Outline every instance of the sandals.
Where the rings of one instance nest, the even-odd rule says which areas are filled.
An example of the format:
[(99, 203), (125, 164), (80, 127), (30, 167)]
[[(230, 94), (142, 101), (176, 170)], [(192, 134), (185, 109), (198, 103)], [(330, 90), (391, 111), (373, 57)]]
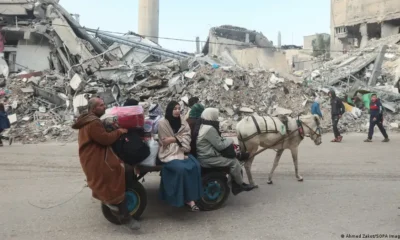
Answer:
[(189, 204), (185, 204), (190, 208), (190, 211), (195, 212), (196, 212), (200, 211), (199, 207), (195, 204), (191, 206)]

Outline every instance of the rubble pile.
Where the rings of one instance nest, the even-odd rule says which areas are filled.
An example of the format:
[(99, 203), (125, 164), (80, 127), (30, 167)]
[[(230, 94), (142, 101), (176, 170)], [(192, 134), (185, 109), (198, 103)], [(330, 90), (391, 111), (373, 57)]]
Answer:
[(354, 132), (366, 132), (369, 126), (368, 103), (368, 97), (372, 93), (376, 93), (381, 100), (385, 109), (384, 119), (384, 125), (392, 130), (399, 130), (400, 118), (398, 112), (400, 108), (399, 82), (400, 78), (400, 34), (384, 38), (370, 40), (365, 48), (354, 50), (323, 64), (323, 68), (307, 72), (296, 71), (294, 75), (303, 77), (305, 86), (309, 87), (321, 95), (324, 99), (321, 107), (326, 110), (326, 118), (330, 122), (329, 100), (327, 96), (329, 89), (334, 89), (338, 95), (347, 105), (345, 114), (339, 124), (343, 131)]
[(397, 114), (399, 107), (400, 52), (399, 47), (400, 35), (372, 41), (363, 49), (351, 52), (324, 64), (322, 68), (313, 71), (289, 74), (285, 56), (274, 49), (272, 43), (260, 33), (230, 26), (213, 28), (201, 54), (196, 55), (168, 50), (143, 36), (130, 32), (123, 35), (116, 35), (102, 30), (85, 28), (55, 0), (33, 0), (12, 3), (0, 3), (2, 29), (0, 33), (0, 102), (5, 104), (12, 127), (7, 134), (24, 143), (35, 143), (50, 140), (67, 141), (76, 139), (76, 132), (71, 129), (72, 122), (87, 106), (89, 98), (96, 96), (102, 98), (108, 107), (122, 105), (127, 98), (136, 98), (146, 110), (151, 103), (159, 103), (164, 109), (170, 100), (182, 101), (194, 96), (199, 97), (204, 106), (218, 108), (221, 112), (221, 131), (234, 132), (236, 124), (243, 116), (254, 114), (275, 116), (280, 115), (296, 116), (309, 113), (311, 103), (316, 95), (321, 96), (324, 115), (322, 126), (328, 132), (331, 128), (329, 99), (326, 94), (332, 88), (347, 102), (345, 115), (340, 123), (344, 131), (365, 131), (368, 123), (368, 115), (362, 106), (367, 95), (372, 92), (377, 92), (387, 110), (384, 123), (393, 128), (398, 128), (400, 118)]
[[(74, 118), (86, 107), (88, 99), (93, 96), (101, 96), (109, 107), (123, 103), (126, 98), (131, 97), (140, 100), (145, 109), (152, 103), (158, 103), (165, 108), (169, 101), (187, 99), (193, 96), (197, 96), (205, 106), (219, 108), (221, 112), (221, 131), (230, 132), (235, 130), (236, 122), (240, 120), (242, 116), (255, 113), (262, 115), (274, 115), (283, 114), (295, 116), (304, 112), (304, 104), (310, 97), (306, 96), (301, 85), (280, 77), (277, 72), (262, 70), (243, 70), (228, 66), (211, 65), (203, 62), (194, 60), (195, 64), (194, 70), (181, 71), (179, 61), (169, 60), (167, 61), (148, 64), (143, 64), (141, 68), (131, 69), (132, 78), (115, 81), (106, 80), (95, 76), (87, 76), (86, 81), (83, 76), (75, 75), (71, 80), (67, 78), (50, 71), (37, 73), (21, 73), (9, 76), (4, 102), (12, 108), (11, 113), (17, 116), (11, 132), (15, 139), (27, 143), (56, 139), (62, 141), (75, 139), (76, 137), (70, 127)], [(79, 84), (75, 83), (79, 80)]]
[(204, 65), (193, 71), (188, 71), (173, 77), (169, 83), (169, 89), (165, 88), (155, 92), (155, 94), (148, 101), (157, 102), (164, 106), (172, 99), (178, 99), (189, 98), (193, 96), (199, 97), (202, 103), (207, 107), (215, 107), (220, 109), (222, 132), (234, 131), (236, 122), (240, 120), (242, 116), (255, 113), (262, 115), (273, 115), (284, 114), (294, 116), (304, 112), (304, 103), (308, 98), (304, 94), (303, 89), (301, 85), (279, 77), (278, 73), (262, 70), (240, 70), (229, 67), (221, 67), (216, 69), (209, 65)]

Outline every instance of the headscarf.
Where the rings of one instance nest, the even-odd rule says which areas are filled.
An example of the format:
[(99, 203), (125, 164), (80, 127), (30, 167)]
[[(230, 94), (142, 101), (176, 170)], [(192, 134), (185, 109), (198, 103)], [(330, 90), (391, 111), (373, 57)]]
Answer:
[(217, 131), (220, 136), (221, 136), (221, 133), (219, 129), (219, 120), (218, 122), (219, 110), (216, 108), (206, 108), (201, 115), (201, 124), (213, 126)]
[(210, 125), (214, 127), (217, 131), (220, 137), (221, 133), (219, 129), (219, 123), (218, 118), (219, 114), (219, 110), (215, 108), (207, 108), (202, 112), (200, 120), (198, 119), (194, 128), (192, 135), (192, 142), (191, 146), (193, 151), (192, 154), (195, 154), (197, 142), (197, 140), (201, 126), (204, 124), (205, 125)]
[(133, 99), (127, 99), (124, 104), (123, 106), (137, 106), (139, 103), (137, 100)]
[(160, 105), (158, 104), (151, 104), (150, 108), (149, 109), (149, 114), (150, 118), (155, 118), (159, 116), (162, 116), (163, 114), (163, 112)]
[(207, 108), (202, 112), (201, 117), (202, 119), (208, 121), (218, 121), (219, 111), (217, 108)]
[(221, 136), (221, 134), (219, 128), (219, 122), (218, 120), (219, 110), (215, 108), (206, 108), (201, 115), (201, 118), (197, 120), (192, 136), (192, 141), (196, 142), (200, 129), (203, 124), (206, 125), (210, 125), (214, 127), (217, 131), (220, 136)]
[(193, 105), (189, 113), (189, 118), (200, 118), (202, 113), (204, 110), (204, 106), (198, 103), (197, 103)]
[(174, 117), (173, 115), (173, 111), (176, 106), (180, 104), (179, 103), (175, 101), (171, 101), (167, 106), (165, 115), (165, 119), (167, 119), (174, 133), (177, 133), (179, 130), (181, 126), (181, 117)]

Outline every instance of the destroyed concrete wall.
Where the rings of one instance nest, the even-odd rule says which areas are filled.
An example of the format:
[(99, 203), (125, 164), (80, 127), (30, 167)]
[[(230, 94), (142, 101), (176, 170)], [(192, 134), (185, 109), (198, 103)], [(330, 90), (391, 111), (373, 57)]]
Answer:
[[(339, 51), (345, 51), (349, 50), (351, 43), (351, 38), (355, 38), (354, 34), (358, 34), (357, 28), (359, 28), (361, 24), (367, 24), (370, 31), (376, 31), (371, 29), (374, 28), (379, 27), (375, 36), (364, 37), (363, 42), (367, 41), (373, 37), (385, 37), (399, 33), (400, 19), (400, 1), (363, 0), (331, 0), (331, 56), (337, 56)], [(372, 26), (373, 23), (377, 26)]]
[[(155, 59), (154, 55), (145, 50), (140, 49), (123, 44), (114, 42), (108, 49), (111, 50), (110, 53), (117, 57), (117, 58), (131, 66), (133, 66), (136, 64), (151, 61)], [(151, 46), (158, 47), (159, 47), (159, 45), (147, 39), (142, 38), (138, 36), (130, 35), (126, 35), (122, 37), (127, 40), (140, 42), (145, 43)]]
[(249, 43), (230, 39), (219, 37), (211, 33), (211, 31), (210, 30), (209, 42), (209, 46), (208, 55), (215, 56), (213, 55), (217, 56), (221, 55), (222, 52), (228, 50), (238, 48), (250, 47), (252, 45)]
[(27, 40), (19, 40), (16, 53), (16, 60), (17, 68), (25, 68), (38, 71), (46, 69), (49, 69), (49, 59), (51, 50), (50, 45), (47, 39), (43, 38), (41, 42), (39, 43)]
[[(313, 48), (313, 44), (312, 46), (313, 41), (317, 39), (317, 35), (319, 34), (315, 34), (311, 35), (305, 36), (302, 38), (304, 39), (303, 44), (303, 50), (312, 52)], [(325, 33), (320, 33), (325, 37), (323, 38), (328, 39), (330, 35)]]
[(286, 56), (281, 52), (276, 52), (270, 49), (266, 48), (262, 48), (252, 47), (253, 48), (240, 49), (236, 49), (231, 51), (231, 55), (235, 60), (237, 64), (243, 67), (248, 68), (274, 69), (280, 72), (288, 73), (290, 69), (288, 64), (286, 60)]
[(365, 22), (368, 23), (387, 21), (400, 18), (400, 2), (398, 1), (367, 0), (331, 0), (332, 16), (331, 16), (334, 20), (334, 27), (344, 26), (348, 26), (360, 24)]
[(400, 26), (387, 22), (383, 22), (382, 24), (381, 33), (381, 37), (386, 37), (400, 33)]
[[(347, 0), (346, 18), (344, 25), (353, 25), (360, 24), (365, 22), (370, 23), (386, 21), (400, 18), (400, 1), (393, 1), (371, 0)], [(338, 0), (334, 2), (339, 2)], [(341, 22), (336, 23), (340, 24)]]
[(285, 55), (281, 52), (277, 52), (276, 50), (268, 39), (260, 33), (237, 27), (231, 26), (222, 26), (217, 28), (213, 28), (210, 30), (209, 37), (207, 42), (208, 46), (208, 50), (207, 54), (210, 56), (218, 56), (241, 67), (250, 68), (276, 69), (283, 72), (288, 72), (289, 70)]

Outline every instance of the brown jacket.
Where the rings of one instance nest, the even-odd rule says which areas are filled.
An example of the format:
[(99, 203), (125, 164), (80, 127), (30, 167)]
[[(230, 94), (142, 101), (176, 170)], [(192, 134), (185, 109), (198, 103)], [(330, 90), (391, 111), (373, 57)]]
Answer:
[(107, 204), (118, 204), (124, 199), (125, 187), (125, 171), (121, 160), (115, 155), (110, 146), (113, 143), (121, 136), (121, 132), (117, 131), (107, 132), (104, 127), (100, 119), (92, 113), (87, 113), (80, 116), (72, 127), (74, 129), (79, 129), (79, 134), (78, 138), (80, 162), (83, 170), (87, 178), (88, 187), (92, 190), (93, 197)]

